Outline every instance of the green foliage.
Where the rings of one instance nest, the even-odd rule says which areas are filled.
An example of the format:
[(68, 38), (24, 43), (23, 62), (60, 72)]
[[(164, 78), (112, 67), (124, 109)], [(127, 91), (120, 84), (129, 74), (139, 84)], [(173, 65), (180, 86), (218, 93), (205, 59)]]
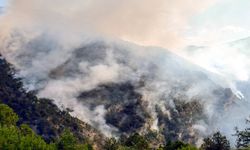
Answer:
[(27, 125), (26, 124), (22, 124), (20, 127), (20, 130), (23, 135), (27, 136), (31, 136), (35, 135), (35, 134), (31, 128)]
[(112, 138), (106, 141), (106, 143), (104, 147), (104, 149), (109, 150), (145, 150), (149, 149), (149, 143), (146, 139), (146, 138), (142, 136), (137, 133), (134, 134), (128, 137), (123, 137), (118, 141), (114, 138)]
[(18, 131), (16, 127), (12, 126), (13, 127), (0, 126), (0, 148), (1, 150), (8, 149), (12, 149), (16, 148), (16, 147), (19, 142)]
[(45, 142), (41, 137), (36, 135), (28, 125), (21, 125), (20, 128), (16, 126), (16, 122), (18, 121), (18, 117), (16, 113), (14, 113), (12, 109), (6, 105), (4, 104), (0, 104), (0, 149), (3, 150), (10, 150), (14, 149), (23, 150), (51, 150), (55, 149), (54, 145), (52, 144), (50, 145)]
[(173, 142), (169, 141), (165, 146), (154, 147), (150, 147), (150, 145), (149, 141), (147, 141), (145, 137), (140, 135), (137, 133), (134, 134), (128, 137), (125, 137), (121, 138), (118, 142), (116, 139), (112, 138), (107, 141), (105, 145), (105, 149), (108, 150), (149, 150), (153, 149), (162, 150), (198, 150), (197, 148), (189, 144), (184, 143), (180, 141)]
[(171, 141), (167, 142), (167, 143), (163, 149), (166, 150), (199, 150), (197, 148), (191, 145), (184, 143), (180, 141), (172, 142)]
[[(3, 150), (9, 150), (13, 149), (24, 150), (52, 150), (54, 149), (54, 145), (47, 144), (41, 137), (34, 134), (24, 134), (18, 127), (14, 126), (8, 126), (10, 127), (4, 126), (0, 126), (0, 149)], [(28, 129), (26, 130), (32, 130), (30, 129), (26, 128)]]
[(55, 149), (62, 150), (91, 150), (93, 149), (91, 145), (89, 144), (80, 144), (77, 139), (78, 138), (74, 137), (72, 133), (68, 130), (65, 131), (58, 140), (57, 144), (48, 144), (29, 127), (28, 125), (24, 124), (20, 125), (20, 127), (16, 127), (16, 123), (18, 120), (18, 116), (13, 111), (13, 110), (6, 105), (2, 104), (0, 104), (0, 114), (1, 118), (0, 123), (1, 121), (0, 130), (0, 150), (57, 150)]
[(194, 146), (190, 145), (186, 145), (186, 146), (180, 148), (177, 150), (197, 150), (199, 149)]
[[(237, 128), (236, 127), (236, 131), (235, 136), (237, 137), (236, 142), (236, 147), (239, 148), (243, 149), (245, 148), (250, 149), (250, 129), (249, 127), (241, 131)], [(248, 125), (250, 122), (250, 121), (247, 120)]]
[(230, 144), (228, 140), (227, 140), (225, 136), (222, 136), (220, 132), (215, 133), (212, 137), (205, 138), (204, 141), (204, 142), (201, 147), (202, 150), (229, 150), (230, 148)]
[(75, 145), (77, 144), (77, 140), (76, 139), (73, 135), (69, 130), (66, 130), (61, 136), (59, 140), (57, 145), (58, 147), (58, 149), (65, 150), (74, 150), (76, 149)]
[(93, 149), (91, 145), (87, 144), (80, 144), (76, 137), (74, 137), (74, 136), (68, 129), (64, 131), (64, 132), (58, 140), (57, 145), (57, 149), (62, 150), (91, 150)]
[(107, 140), (105, 144), (104, 148), (108, 150), (117, 150), (119, 148), (120, 144), (115, 138), (111, 138)]
[(126, 146), (134, 148), (140, 150), (144, 150), (149, 149), (149, 144), (147, 140), (142, 136), (137, 133), (134, 134), (129, 137), (128, 138), (125, 142), (125, 144)]
[(24, 150), (28, 149), (37, 150), (54, 150), (56, 148), (54, 144), (47, 144), (40, 136), (34, 135), (18, 135), (22, 138), (20, 138), (20, 142), (16, 145), (19, 145), (20, 149)]
[(16, 113), (14, 113), (14, 112), (11, 108), (4, 104), (0, 104), (0, 125), (4, 126), (3, 125), (9, 126), (12, 125), (16, 125), (17, 120), (18, 122), (18, 117)]
[(41, 137), (37, 135), (26, 125), (21, 125), (23, 126), (19, 128), (15, 126), (8, 127), (6, 126), (0, 126), (0, 149), (3, 150), (10, 150), (14, 149), (23, 150), (92, 150), (92, 146), (88, 144), (77, 144), (76, 139), (73, 135), (73, 134), (68, 131), (64, 133), (60, 139), (58, 144), (47, 144)]

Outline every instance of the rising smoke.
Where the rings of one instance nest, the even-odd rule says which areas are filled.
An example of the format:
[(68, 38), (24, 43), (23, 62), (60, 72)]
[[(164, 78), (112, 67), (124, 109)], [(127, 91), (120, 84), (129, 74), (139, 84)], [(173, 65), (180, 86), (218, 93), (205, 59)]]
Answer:
[(37, 1), (29, 0), (11, 0), (7, 12), (4, 17), (1, 24), (7, 33), (13, 28), (29, 29), (50, 30), (48, 31), (68, 33), (77, 32), (77, 34), (84, 32), (85, 34), (88, 32), (98, 34), (103, 34), (106, 36), (116, 37), (136, 43), (146, 45), (154, 45), (163, 46), (168, 48), (175, 47), (179, 47), (183, 44), (184, 40), (181, 36), (181, 34), (185, 28), (187, 28), (188, 19), (193, 15), (201, 11), (216, 1), (214, 0), (207, 0), (203, 1), (195, 0), (188, 0), (184, 1), (180, 0), (155, 0), (157, 1), (149, 0), (118, 0), (120, 1), (112, 0), (105, 1), (95, 0), (87, 0), (83, 1), (79, 0), (68, 1), (64, 0), (56, 0), (52, 2), (47, 0), (35, 0)]
[[(236, 84), (237, 80), (248, 80), (249, 74), (244, 72), (248, 66), (244, 63), (235, 65), (232, 60), (239, 62), (248, 59), (243, 55), (239, 55), (234, 48), (228, 55), (241, 56), (236, 59), (229, 57), (221, 63), (223, 52), (219, 53), (215, 48), (192, 49), (192, 52), (184, 55), (205, 69), (196, 66), (164, 49), (153, 47), (144, 47), (118, 40), (117, 38), (143, 45), (154, 45), (172, 48), (181, 47), (186, 44), (181, 35), (187, 24), (189, 17), (202, 10), (213, 2), (209, 1), (188, 0), (184, 2), (180, 0), (123, 0), (119, 1), (115, 0), (88, 0), (84, 1), (76, 0), (71, 1), (63, 0), (50, 1), (46, 0), (12, 0), (7, 7), (5, 14), (1, 16), (0, 33), (0, 51), (18, 70), (18, 76), (24, 78), (26, 89), (38, 91), (38, 96), (52, 98), (58, 106), (69, 107), (75, 111), (71, 113), (102, 131), (105, 135), (110, 136), (119, 133), (119, 129), (106, 123), (105, 116), (107, 111), (105, 105), (101, 104), (93, 108), (89, 107), (78, 100), (78, 96), (83, 92), (97, 88), (101, 84), (130, 82), (136, 84), (144, 81), (144, 86), (136, 89), (143, 96), (143, 100), (148, 102), (147, 110), (154, 121), (151, 125), (151, 129), (158, 129), (158, 120), (155, 106), (159, 105), (165, 113), (169, 113), (164, 105), (169, 105), (173, 108), (175, 107), (173, 99), (177, 97), (185, 97), (184, 101), (192, 101), (195, 97), (202, 103), (207, 118), (199, 120), (192, 126), (204, 135), (219, 129), (230, 135), (234, 126), (244, 124), (244, 118), (249, 115), (247, 108), (249, 104), (238, 90)], [(221, 97), (214, 94), (214, 90), (230, 87), (236, 96), (232, 96), (231, 101), (225, 103), (221, 102)], [(215, 61), (211, 64), (212, 56), (222, 56)]]

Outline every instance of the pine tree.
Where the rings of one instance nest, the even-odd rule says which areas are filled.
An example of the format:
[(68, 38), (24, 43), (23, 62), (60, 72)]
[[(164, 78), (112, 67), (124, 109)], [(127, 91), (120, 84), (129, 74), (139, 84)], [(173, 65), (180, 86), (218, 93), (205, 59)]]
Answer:
[(203, 140), (204, 142), (201, 147), (202, 150), (230, 150), (230, 144), (226, 137), (220, 134), (222, 133), (219, 132), (217, 132), (210, 137), (206, 138)]

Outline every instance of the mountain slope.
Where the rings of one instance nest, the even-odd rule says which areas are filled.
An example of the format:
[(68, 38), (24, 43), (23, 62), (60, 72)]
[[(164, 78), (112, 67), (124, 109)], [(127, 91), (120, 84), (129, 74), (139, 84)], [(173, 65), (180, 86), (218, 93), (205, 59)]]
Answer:
[(105, 140), (104, 136), (87, 124), (74, 117), (70, 116), (68, 112), (64, 110), (60, 110), (54, 103), (53, 105), (53, 100), (41, 98), (37, 98), (33, 92), (26, 92), (23, 88), (22, 82), (19, 78), (15, 78), (15, 72), (13, 68), (10, 64), (6, 62), (6, 60), (1, 57), (0, 62), (0, 100), (4, 103), (11, 107), (20, 117), (19, 124), (23, 124), (24, 123), (30, 125), (34, 131), (43, 137), (46, 141), (52, 141), (59, 137), (65, 129), (70, 129), (78, 139), (83, 140), (89, 140), (99, 147), (102, 145)]
[[(20, 47), (12, 51), (3, 51), (6, 58), (15, 66), (18, 71), (17, 76), (21, 77), (25, 87), (30, 90), (35, 90), (38, 97), (45, 97), (50, 99), (54, 99), (54, 103), (61, 108), (69, 108), (70, 114), (89, 124), (107, 136), (117, 136), (130, 134), (134, 132), (138, 132), (142, 134), (149, 134), (152, 130), (158, 132), (167, 139), (182, 140), (194, 143), (203, 137), (218, 129), (224, 118), (228, 119), (231, 109), (237, 106), (235, 102), (239, 99), (228, 86), (220, 81), (219, 77), (166, 50), (155, 47), (142, 47), (129, 43), (118, 41), (117, 42), (97, 39), (88, 40), (77, 46), (70, 46), (45, 35), (41, 35), (26, 42), (21, 41)], [(11, 45), (11, 39), (9, 39), (9, 45)], [(234, 125), (229, 127), (233, 130)]]

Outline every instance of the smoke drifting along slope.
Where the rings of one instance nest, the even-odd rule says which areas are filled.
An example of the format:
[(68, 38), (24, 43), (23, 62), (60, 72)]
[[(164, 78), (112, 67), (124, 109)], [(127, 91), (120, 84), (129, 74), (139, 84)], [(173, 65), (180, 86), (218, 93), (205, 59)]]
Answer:
[[(100, 130), (108, 136), (137, 131), (142, 132), (153, 130), (163, 129), (163, 135), (178, 139), (190, 140), (190, 138), (203, 136), (210, 131), (217, 130), (221, 122), (219, 115), (228, 118), (226, 113), (231, 113), (238, 99), (230, 89), (225, 89), (213, 82), (212, 75), (204, 70), (163, 49), (155, 48), (146, 48), (137, 46), (122, 42), (114, 42), (106, 40), (94, 39), (85, 42), (78, 48), (66, 49), (52, 38), (45, 35), (41, 35), (23, 44), (17, 51), (4, 53), (5, 55), (19, 70), (19, 76), (23, 77), (26, 87), (31, 90), (38, 90), (39, 97), (48, 97), (54, 99), (57, 105), (70, 108), (75, 111), (72, 114), (89, 123)], [(121, 122), (116, 122), (116, 117), (125, 119)], [(233, 129), (235, 123), (230, 126), (224, 130)], [(177, 132), (169, 136), (169, 131)], [(134, 126), (130, 125), (131, 120)]]
[[(246, 103), (241, 101), (236, 89), (232, 89), (228, 82), (223, 82), (220, 77), (196, 66), (164, 49), (153, 47), (141, 47), (125, 42), (103, 38), (95, 38), (101, 36), (116, 37), (139, 43), (162, 45), (169, 46), (181, 45), (181, 39), (178, 34), (184, 26), (188, 17), (197, 11), (202, 10), (203, 2), (197, 8), (190, 4), (198, 2), (192, 0), (183, 2), (179, 1), (163, 0), (151, 1), (131, 0), (121, 1), (109, 0), (104, 2), (96, 0), (86, 1), (75, 0), (71, 1), (58, 0), (51, 2), (44, 0), (16, 0), (11, 3), (7, 12), (1, 19), (0, 31), (1, 45), (0, 51), (19, 71), (18, 76), (24, 77), (24, 83), (29, 90), (37, 90), (40, 97), (54, 98), (56, 104), (63, 107), (68, 107), (73, 110), (72, 114), (89, 123), (100, 130), (108, 136), (137, 131), (144, 132), (161, 129), (163, 135), (186, 140), (193, 138), (197, 142), (197, 137), (204, 136), (209, 133), (219, 129), (230, 135), (233, 128), (247, 116)], [(139, 121), (131, 128), (131, 120)], [(162, 15), (166, 20), (162, 22)], [(174, 133), (169, 135), (169, 131)], [(244, 114), (239, 115), (242, 111)]]

